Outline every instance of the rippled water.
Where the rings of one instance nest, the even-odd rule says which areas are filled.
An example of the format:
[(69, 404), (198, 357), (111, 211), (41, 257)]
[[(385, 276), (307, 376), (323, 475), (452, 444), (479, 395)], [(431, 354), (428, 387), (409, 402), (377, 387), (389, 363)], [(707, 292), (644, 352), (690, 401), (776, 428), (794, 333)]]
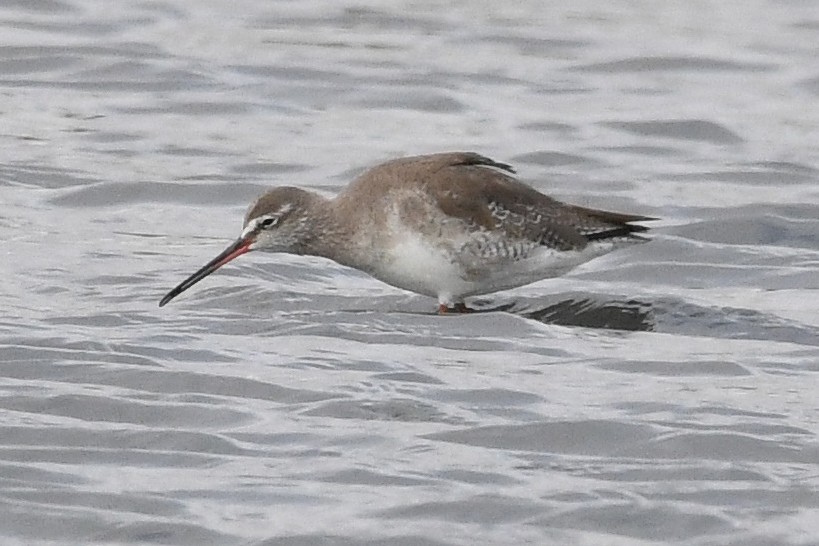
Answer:
[[(0, 5), (0, 240), (5, 291), (0, 292), (0, 529), (3, 544), (341, 545), (604, 544), (815, 544), (819, 535), (819, 274), (819, 67), (819, 13), (810, 1), (715, 2), (264, 2), (25, 0)], [(335, 191), (364, 167), (397, 156), (447, 150), (473, 150), (516, 165), (522, 178), (565, 201), (661, 217), (652, 242), (599, 259), (564, 277), (477, 300), (484, 313), (438, 318), (433, 300), (400, 291), (319, 258), (245, 256), (160, 310), (158, 298), (237, 236), (246, 203), (269, 185), (290, 184)]]

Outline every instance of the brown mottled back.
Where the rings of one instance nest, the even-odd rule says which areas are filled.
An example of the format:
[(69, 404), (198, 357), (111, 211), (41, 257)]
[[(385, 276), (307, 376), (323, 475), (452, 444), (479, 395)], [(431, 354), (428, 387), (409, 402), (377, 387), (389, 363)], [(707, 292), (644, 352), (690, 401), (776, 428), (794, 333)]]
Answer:
[[(451, 217), (461, 219), (471, 230), (500, 230), (509, 238), (534, 242), (562, 250), (583, 248), (589, 241), (618, 237), (626, 237), (636, 232), (647, 231), (645, 227), (631, 224), (631, 222), (649, 220), (653, 218), (591, 209), (565, 204), (541, 193), (511, 176), (512, 167), (477, 154), (456, 152), (403, 158), (387, 162), (367, 171), (357, 178), (339, 198), (339, 206), (344, 207), (345, 194), (357, 193), (357, 201), (348, 205), (361, 207), (361, 195), (377, 195), (382, 200), (394, 192), (402, 192), (407, 185), (416, 185), (434, 199), (442, 212)], [(383, 203), (369, 202), (373, 215), (383, 214)]]

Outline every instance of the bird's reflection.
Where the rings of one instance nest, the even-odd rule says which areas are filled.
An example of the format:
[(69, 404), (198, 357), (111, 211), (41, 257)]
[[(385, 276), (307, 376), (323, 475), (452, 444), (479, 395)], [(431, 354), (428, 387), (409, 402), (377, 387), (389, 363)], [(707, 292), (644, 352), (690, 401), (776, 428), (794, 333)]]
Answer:
[(633, 299), (619, 300), (611, 296), (580, 294), (563, 294), (556, 301), (554, 297), (549, 297), (549, 301), (524, 300), (492, 307), (480, 308), (480, 312), (497, 311), (514, 313), (547, 324), (632, 331), (652, 331), (654, 327), (652, 309), (649, 303)]

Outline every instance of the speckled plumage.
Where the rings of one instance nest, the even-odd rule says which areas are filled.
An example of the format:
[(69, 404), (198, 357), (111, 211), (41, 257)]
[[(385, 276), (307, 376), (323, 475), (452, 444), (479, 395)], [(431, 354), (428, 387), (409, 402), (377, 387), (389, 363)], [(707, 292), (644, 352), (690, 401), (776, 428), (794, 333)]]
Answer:
[(646, 231), (644, 226), (631, 224), (653, 218), (584, 208), (562, 203), (515, 179), (512, 167), (474, 153), (447, 153), (403, 158), (383, 163), (363, 173), (332, 200), (299, 188), (279, 187), (266, 192), (249, 208), (240, 240), (163, 299), (163, 304), (232, 258), (229, 251), (263, 250), (322, 256), (361, 270), (389, 284), (437, 298), (442, 309), (450, 305), (463, 306), (464, 297), (488, 293), (559, 275), (579, 264), (624, 245), (645, 240), (634, 233)]

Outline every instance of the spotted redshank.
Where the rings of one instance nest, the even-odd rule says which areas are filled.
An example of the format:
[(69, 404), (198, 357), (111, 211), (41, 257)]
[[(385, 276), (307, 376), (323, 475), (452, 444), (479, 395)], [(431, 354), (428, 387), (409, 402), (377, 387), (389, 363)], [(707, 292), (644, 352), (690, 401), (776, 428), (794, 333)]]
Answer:
[(360, 270), (388, 284), (438, 299), (439, 313), (468, 311), (463, 298), (509, 289), (563, 274), (580, 264), (624, 246), (647, 240), (636, 234), (648, 228), (632, 223), (654, 218), (585, 208), (562, 203), (515, 179), (513, 167), (474, 153), (444, 153), (395, 159), (379, 165), (363, 173), (333, 199), (295, 187), (277, 187), (266, 192), (249, 207), (240, 237), (220, 254), (168, 293), (158, 304), (162, 306), (228, 262), (252, 250), (321, 256)]

